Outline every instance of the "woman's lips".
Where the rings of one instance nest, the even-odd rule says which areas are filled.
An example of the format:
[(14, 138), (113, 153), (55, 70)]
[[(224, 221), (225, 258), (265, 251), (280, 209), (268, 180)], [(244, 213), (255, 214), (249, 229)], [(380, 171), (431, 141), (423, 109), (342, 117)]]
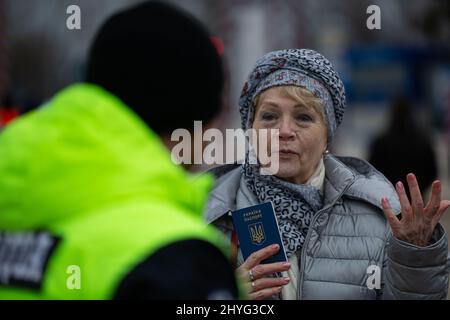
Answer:
[(292, 150), (288, 149), (282, 149), (278, 151), (278, 153), (280, 158), (290, 158), (298, 155), (298, 153)]

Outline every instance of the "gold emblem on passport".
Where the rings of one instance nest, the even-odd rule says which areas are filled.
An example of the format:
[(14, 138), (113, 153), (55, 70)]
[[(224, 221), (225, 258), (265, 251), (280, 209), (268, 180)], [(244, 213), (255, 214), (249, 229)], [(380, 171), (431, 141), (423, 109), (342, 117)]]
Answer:
[(248, 226), (250, 234), (251, 241), (255, 244), (258, 245), (262, 244), (265, 240), (265, 235), (263, 225), (261, 222), (259, 223), (252, 224)]

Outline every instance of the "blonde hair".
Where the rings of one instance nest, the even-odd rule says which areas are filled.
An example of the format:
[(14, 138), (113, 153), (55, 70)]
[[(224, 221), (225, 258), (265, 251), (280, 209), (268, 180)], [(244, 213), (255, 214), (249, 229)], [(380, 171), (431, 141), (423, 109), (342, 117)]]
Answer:
[[(321, 99), (316, 97), (313, 93), (306, 89), (296, 86), (276, 86), (269, 89), (277, 88), (283, 96), (290, 98), (294, 100), (298, 103), (305, 106), (313, 109), (320, 117), (322, 122), (327, 126), (327, 120), (325, 116), (324, 110), (324, 106)], [(253, 106), (256, 112), (256, 108), (262, 96), (268, 89), (260, 93), (254, 100)]]

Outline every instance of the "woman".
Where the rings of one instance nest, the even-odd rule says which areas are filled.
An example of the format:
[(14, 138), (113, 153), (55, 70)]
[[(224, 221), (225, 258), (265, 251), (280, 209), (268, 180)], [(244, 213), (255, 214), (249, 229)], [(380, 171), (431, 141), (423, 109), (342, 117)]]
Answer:
[[(329, 61), (317, 52), (306, 49), (292, 49), (268, 53), (259, 60), (244, 87), (240, 101), (240, 110), (243, 129), (279, 129), (279, 146), (278, 151), (279, 169), (275, 175), (262, 175), (260, 164), (252, 164), (249, 154), (244, 165), (220, 167), (213, 171), (218, 178), (206, 210), (206, 219), (226, 234), (237, 253), (236, 267), (252, 299), (278, 298), (285, 299), (444, 299), (447, 295), (448, 278), (447, 259), (447, 237), (438, 220), (450, 205), (450, 201), (441, 201), (441, 185), (439, 181), (433, 182), (431, 199), (425, 207), (415, 175), (407, 175), (408, 187), (411, 193), (411, 203), (406, 196), (405, 188), (400, 181), (394, 189), (384, 176), (365, 161), (354, 158), (333, 156), (326, 150), (342, 120), (345, 106), (344, 86)], [(272, 200), (288, 259), (286, 263), (260, 264), (263, 260), (273, 255), (280, 249), (276, 246), (269, 246), (254, 253), (244, 262), (228, 211), (247, 207)]]

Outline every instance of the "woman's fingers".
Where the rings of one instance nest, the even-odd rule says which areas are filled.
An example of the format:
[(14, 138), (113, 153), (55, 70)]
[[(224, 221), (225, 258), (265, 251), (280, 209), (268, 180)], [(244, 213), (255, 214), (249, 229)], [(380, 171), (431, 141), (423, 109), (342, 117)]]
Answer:
[(290, 262), (276, 262), (278, 263), (262, 264), (258, 265), (253, 268), (252, 271), (254, 278), (255, 279), (259, 279), (277, 272), (281, 272), (289, 270), (290, 266)]
[(414, 174), (411, 173), (407, 175), (408, 188), (409, 187), (411, 198), (411, 204), (413, 208), (412, 212), (414, 214), (423, 210), (424, 206), (423, 200), (417, 180)]
[(264, 260), (272, 256), (277, 253), (279, 249), (279, 245), (275, 244), (264, 248), (255, 252), (251, 254), (243, 264), (237, 269), (237, 273), (243, 283), (245, 283), (248, 288), (248, 292), (254, 291), (254, 288), (250, 287), (255, 285), (255, 281), (262, 278), (267, 275), (277, 272), (287, 271), (290, 267), (290, 263), (286, 262), (278, 263), (274, 263), (262, 265), (260, 263)]
[(277, 253), (279, 249), (279, 245), (278, 244), (274, 244), (266, 247), (255, 252), (250, 255), (244, 263), (246, 269), (249, 270), (253, 269), (253, 268), (261, 263), (261, 261), (265, 260), (265, 259), (269, 258)]
[(450, 201), (448, 200), (444, 200), (440, 202), (440, 206), (437, 212), (433, 217), (433, 225), (436, 226), (442, 216), (450, 207)]
[(405, 189), (403, 183), (399, 181), (396, 185), (396, 190), (399, 197), (399, 199), (401, 207), (402, 217), (406, 219), (408, 219), (412, 217), (412, 209)]
[(274, 287), (276, 288), (271, 288), (265, 289), (252, 293), (250, 293), (250, 298), (253, 300), (261, 300), (266, 299), (276, 294), (278, 294), (281, 292), (282, 288), (283, 287)]
[(246, 287), (249, 294), (250, 298), (258, 300), (267, 298), (279, 293), (281, 291), (281, 287), (289, 282), (289, 278), (281, 278), (277, 277), (271, 278), (265, 278), (265, 276), (278, 272), (287, 271), (290, 267), (290, 263), (286, 262), (282, 262), (266, 264), (261, 264), (262, 261), (276, 254), (279, 249), (279, 245), (275, 244), (264, 248), (251, 254), (243, 264), (237, 270)]
[(411, 196), (411, 202), (409, 201), (404, 187), (401, 182), (396, 183), (396, 188), (401, 206), (402, 218), (400, 222), (393, 212), (387, 198), (382, 198), (382, 204), (383, 210), (390, 225), (394, 236), (399, 239), (418, 246), (426, 246), (431, 238), (434, 230), (441, 217), (450, 206), (450, 200), (445, 200), (441, 201), (441, 182), (437, 180), (433, 182), (431, 196), (429, 201), (425, 208), (417, 180), (414, 174), (407, 174), (407, 180), (409, 189)]
[(383, 211), (395, 235), (397, 229), (398, 231), (400, 223), (400, 222), (397, 218), (392, 210), (392, 209), (387, 198), (382, 198), (382, 205)]
[(281, 287), (289, 283), (290, 279), (287, 277), (274, 277), (272, 278), (262, 278), (251, 282), (251, 288), (250, 292), (255, 292), (276, 287)]
[(441, 203), (441, 184), (439, 180), (433, 182), (431, 190), (431, 196), (430, 200), (425, 209), (426, 214), (432, 217), (436, 215), (438, 213)]

